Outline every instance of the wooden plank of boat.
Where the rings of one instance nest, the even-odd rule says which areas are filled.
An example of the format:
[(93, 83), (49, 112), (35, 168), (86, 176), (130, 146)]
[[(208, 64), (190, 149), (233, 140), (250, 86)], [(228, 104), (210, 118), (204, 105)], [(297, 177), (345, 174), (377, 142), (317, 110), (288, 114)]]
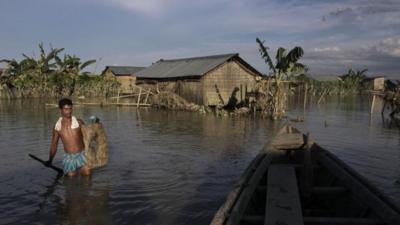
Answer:
[[(352, 218), (332, 217), (305, 217), (303, 218), (304, 224), (311, 225), (342, 225), (344, 224), (349, 225), (385, 225), (385, 224), (382, 220), (363, 218)], [(244, 216), (243, 221), (248, 222), (252, 224), (261, 224), (264, 220), (265, 219), (261, 216), (248, 215), (250, 216)], [(279, 224), (285, 224), (283, 223), (276, 223)]]
[(268, 157), (264, 157), (254, 172), (251, 176), (247, 184), (243, 189), (239, 196), (238, 196), (237, 200), (233, 206), (226, 223), (228, 225), (234, 225), (239, 224), (242, 218), (246, 208), (253, 194), (256, 189), (259, 182), (261, 178), (265, 173), (269, 165), (270, 160)]
[(274, 225), (278, 224), (295, 225), (303, 225), (303, 221), (302, 212), (299, 193), (297, 184), (297, 180), (294, 168), (290, 166), (277, 164), (269, 166), (268, 171), (266, 203), (265, 218), (265, 225)]
[[(311, 185), (311, 199), (307, 200), (308, 196), (302, 196), (301, 199), (306, 201), (304, 207), (304, 224), (320, 224), (325, 225), (329, 224), (346, 225), (348, 224), (373, 225), (383, 224), (388, 225), (400, 225), (400, 210), (398, 206), (392, 202), (357, 173), (332, 154), (315, 144), (310, 148), (308, 144), (302, 148), (309, 148), (307, 151), (296, 151), (291, 157), (285, 157), (284, 153), (280, 154), (280, 150), (271, 145), (266, 146), (260, 155), (266, 154), (266, 157), (260, 163), (252, 165), (257, 165), (257, 169), (252, 173), (248, 173), (240, 179), (249, 181), (244, 183), (239, 192), (236, 186), (223, 208), (221, 207), (211, 225), (242, 224), (262, 224), (265, 220), (265, 216), (269, 210), (265, 210), (265, 214), (258, 214), (254, 207), (262, 207), (255, 205), (253, 195), (263, 190), (268, 192), (269, 187), (259, 182), (263, 179), (266, 179), (267, 173), (261, 171), (266, 171), (278, 163), (287, 163), (299, 173), (299, 189), (304, 188), (301, 184), (303, 178), (302, 174), (305, 170), (298, 164), (305, 160), (304, 154), (309, 150), (313, 162), (310, 168), (317, 172), (317, 177), (315, 177), (315, 184), (320, 186)], [(296, 128), (286, 127), (277, 133), (280, 135), (286, 133), (300, 133)], [(309, 200), (315, 201), (316, 198), (322, 201), (313, 206)], [(267, 204), (262, 199), (256, 204)], [(302, 155), (304, 160), (299, 161)], [(346, 205), (351, 202), (355, 202), (348, 206)], [(252, 204), (249, 204), (251, 199)]]
[(340, 225), (344, 224), (349, 225), (384, 225), (386, 224), (382, 220), (365, 218), (350, 218), (344, 217), (346, 218), (336, 217), (304, 217), (304, 223), (308, 225)]
[(348, 192), (348, 189), (347, 189), (343, 187), (313, 187), (312, 189), (312, 193), (316, 195), (331, 195), (329, 196), (336, 195), (340, 195)]
[(280, 150), (291, 150), (300, 149), (304, 144), (303, 134), (299, 133), (290, 133), (288, 134), (282, 134), (275, 137), (272, 141), (272, 146)]
[(383, 198), (381, 194), (375, 189), (371, 188), (369, 184), (359, 175), (353, 170), (342, 162), (336, 157), (326, 151), (321, 151), (321, 149), (318, 153), (318, 159), (332, 174), (336, 175), (337, 178), (341, 180), (352, 193), (356, 197), (375, 212), (384, 221), (389, 224), (396, 225), (400, 224), (400, 213), (398, 209), (391, 203), (387, 199)]
[(231, 213), (232, 209), (238, 198), (242, 192), (243, 188), (246, 186), (249, 181), (249, 180), (252, 175), (256, 170), (261, 162), (262, 162), (266, 155), (264, 154), (258, 154), (251, 162), (242, 175), (239, 180), (236, 184), (233, 189), (229, 194), (225, 202), (219, 209), (215, 215), (211, 223), (211, 225), (217, 225), (224, 224)]

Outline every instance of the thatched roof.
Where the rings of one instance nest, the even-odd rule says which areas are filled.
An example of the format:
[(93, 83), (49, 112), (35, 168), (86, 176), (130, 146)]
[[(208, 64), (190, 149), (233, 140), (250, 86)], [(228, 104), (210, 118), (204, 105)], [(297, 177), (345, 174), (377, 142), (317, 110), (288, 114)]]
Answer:
[(206, 56), (189, 58), (171, 59), (167, 60), (161, 59), (155, 63), (143, 70), (142, 70), (135, 74), (139, 78), (166, 78), (189, 77), (198, 77), (202, 76), (213, 69), (222, 64), (232, 59), (237, 59), (245, 66), (256, 74), (262, 77), (262, 74), (252, 67), (242, 59), (240, 58), (238, 53), (230, 53), (232, 54), (227, 54)]
[(105, 70), (103, 71), (111, 70), (112, 73), (117, 76), (132, 75), (133, 75), (142, 70), (146, 68), (147, 67), (143, 67), (125, 66), (106, 66)]

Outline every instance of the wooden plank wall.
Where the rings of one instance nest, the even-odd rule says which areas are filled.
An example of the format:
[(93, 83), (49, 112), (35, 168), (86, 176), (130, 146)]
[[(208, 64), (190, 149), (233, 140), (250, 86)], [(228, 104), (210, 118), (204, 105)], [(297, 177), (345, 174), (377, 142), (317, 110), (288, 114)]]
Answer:
[(201, 105), (203, 104), (202, 85), (200, 81), (201, 80), (188, 80), (184, 81), (177, 81), (176, 85), (176, 89), (175, 93), (186, 99), (187, 101)]
[(133, 89), (135, 85), (136, 81), (136, 77), (130, 76), (116, 76), (117, 80), (121, 85), (120, 87), (122, 92), (128, 92), (128, 93), (132, 92)]
[(236, 94), (236, 98), (239, 102), (244, 100), (245, 96), (246, 86), (248, 91), (252, 91), (253, 88), (256, 81), (255, 77), (251, 71), (246, 69), (244, 65), (235, 60), (231, 60), (221, 65), (208, 73), (202, 78), (203, 92), (203, 100), (205, 105), (216, 105), (220, 104), (220, 97), (219, 97), (216, 89), (218, 88), (220, 94), (226, 106), (235, 88), (238, 88), (239, 90)]
[(174, 81), (158, 81), (154, 80), (153, 82), (145, 83), (138, 83), (137, 85), (144, 88), (150, 89), (152, 92), (157, 93), (157, 84), (158, 86), (158, 91), (163, 92), (165, 91), (174, 93), (186, 99), (187, 101), (198, 104), (203, 104), (202, 93), (202, 84), (199, 79), (189, 79), (185, 80), (182, 79)]

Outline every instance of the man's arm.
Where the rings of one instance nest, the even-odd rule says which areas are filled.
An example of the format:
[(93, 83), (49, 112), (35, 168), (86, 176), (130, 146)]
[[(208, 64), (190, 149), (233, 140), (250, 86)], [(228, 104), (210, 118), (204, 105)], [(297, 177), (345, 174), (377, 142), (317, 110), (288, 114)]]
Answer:
[(58, 143), (59, 139), (59, 135), (57, 131), (54, 129), (53, 128), (52, 134), (52, 138), (50, 150), (49, 155), (49, 159), (46, 163), (49, 165), (51, 165), (54, 158), (56, 154), (57, 150)]

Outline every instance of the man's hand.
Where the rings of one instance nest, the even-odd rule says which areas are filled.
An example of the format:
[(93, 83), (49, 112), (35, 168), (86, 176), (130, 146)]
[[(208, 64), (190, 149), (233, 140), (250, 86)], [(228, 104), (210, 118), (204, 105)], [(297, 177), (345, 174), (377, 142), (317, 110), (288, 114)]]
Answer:
[(45, 161), (44, 165), (47, 167), (50, 167), (52, 165), (52, 161), (48, 160), (49, 161)]

